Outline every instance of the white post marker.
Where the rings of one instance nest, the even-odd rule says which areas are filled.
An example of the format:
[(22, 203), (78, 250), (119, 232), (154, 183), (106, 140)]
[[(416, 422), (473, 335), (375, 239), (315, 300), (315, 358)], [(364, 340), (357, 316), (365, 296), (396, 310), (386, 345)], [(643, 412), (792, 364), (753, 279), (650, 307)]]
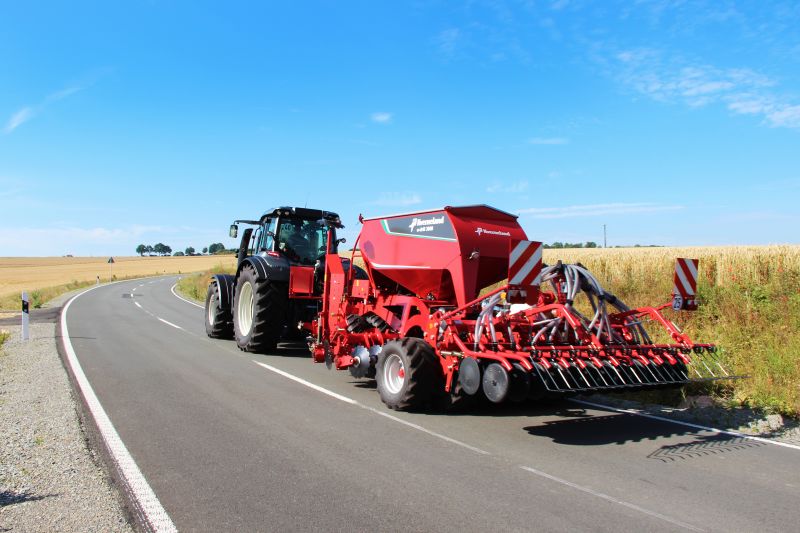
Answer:
[(29, 298), (27, 292), (23, 291), (21, 296), (22, 300), (22, 333), (22, 340), (29, 340)]
[(113, 255), (111, 258), (110, 256), (107, 262), (110, 266), (110, 281), (114, 281), (113, 274), (113, 265), (115, 262)]

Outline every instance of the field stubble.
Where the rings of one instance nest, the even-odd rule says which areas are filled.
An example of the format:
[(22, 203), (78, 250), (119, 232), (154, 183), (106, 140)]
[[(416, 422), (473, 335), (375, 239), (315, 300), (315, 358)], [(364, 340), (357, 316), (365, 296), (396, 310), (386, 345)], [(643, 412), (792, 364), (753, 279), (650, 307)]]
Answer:
[(60, 294), (96, 283), (98, 276), (103, 283), (112, 279), (120, 279), (167, 274), (203, 271), (220, 264), (235, 264), (235, 256), (135, 257), (115, 257), (113, 265), (108, 263), (108, 257), (42, 257), (26, 258), (22, 257), (0, 258), (0, 309), (17, 310), (20, 305), (20, 295), (23, 290), (29, 293), (32, 307), (37, 307)]

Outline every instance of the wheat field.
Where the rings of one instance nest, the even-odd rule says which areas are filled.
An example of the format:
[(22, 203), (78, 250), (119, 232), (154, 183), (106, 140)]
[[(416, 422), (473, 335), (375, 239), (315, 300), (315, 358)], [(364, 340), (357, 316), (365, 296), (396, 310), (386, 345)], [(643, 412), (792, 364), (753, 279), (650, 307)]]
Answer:
[(108, 264), (108, 257), (10, 257), (0, 258), (0, 309), (16, 308), (21, 291), (55, 292), (45, 290), (69, 284), (75, 288), (95, 281), (99, 275), (101, 281), (108, 281), (113, 277), (119, 279), (153, 275), (204, 271), (220, 265), (226, 266), (235, 264), (235, 257), (230, 255), (213, 256), (165, 257), (114, 257), (114, 264)]

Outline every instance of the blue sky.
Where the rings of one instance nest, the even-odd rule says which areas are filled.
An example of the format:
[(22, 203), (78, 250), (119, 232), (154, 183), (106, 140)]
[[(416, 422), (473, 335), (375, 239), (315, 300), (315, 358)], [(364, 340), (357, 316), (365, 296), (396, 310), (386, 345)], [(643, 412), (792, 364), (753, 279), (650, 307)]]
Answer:
[(358, 230), (358, 213), (368, 216), (482, 202), (517, 214), (531, 239), (546, 241), (602, 241), (602, 224), (608, 225), (609, 245), (695, 245), (800, 242), (800, 5), (796, 2), (556, 1), (384, 2), (5, 2), (0, 9), (0, 255), (132, 255), (137, 244), (163, 242), (176, 250), (222, 242), (232, 247), (226, 228), (233, 218), (254, 217), (276, 204), (305, 205), (339, 211), (351, 242)]

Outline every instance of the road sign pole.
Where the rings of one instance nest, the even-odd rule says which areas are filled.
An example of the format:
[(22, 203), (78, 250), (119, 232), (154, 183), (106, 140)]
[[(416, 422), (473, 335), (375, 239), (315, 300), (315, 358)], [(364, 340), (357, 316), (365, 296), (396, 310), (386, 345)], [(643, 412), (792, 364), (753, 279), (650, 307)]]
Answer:
[(27, 292), (23, 291), (22, 294), (22, 325), (22, 340), (26, 341), (30, 339), (29, 330), (29, 298)]

